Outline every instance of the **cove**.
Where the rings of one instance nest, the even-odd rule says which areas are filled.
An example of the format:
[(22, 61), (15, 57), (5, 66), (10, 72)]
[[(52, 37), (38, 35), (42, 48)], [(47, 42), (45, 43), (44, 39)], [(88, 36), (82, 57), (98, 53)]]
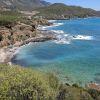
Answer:
[(31, 43), (28, 45), (21, 47), (19, 51), (14, 57), (12, 60), (13, 63), (21, 65), (25, 67), (30, 67), (46, 72), (53, 72), (58, 75), (60, 79), (64, 82), (74, 83), (77, 82), (83, 84), (85, 84), (92, 81), (98, 83), (100, 83), (100, 18), (89, 18), (85, 19), (81, 19), (65, 20), (60, 20), (54, 21), (54, 25), (50, 27), (47, 27), (44, 29), (55, 32), (59, 37), (60, 39), (57, 41), (51, 41), (35, 43)]

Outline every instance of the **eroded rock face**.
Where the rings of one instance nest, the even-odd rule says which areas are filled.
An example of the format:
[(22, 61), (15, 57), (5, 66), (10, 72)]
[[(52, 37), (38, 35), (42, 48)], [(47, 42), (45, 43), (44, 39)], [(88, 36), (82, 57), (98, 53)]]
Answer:
[[(38, 31), (37, 28), (38, 25), (51, 25), (51, 23), (50, 23), (45, 19), (36, 19), (38, 20), (33, 20), (31, 23), (27, 24), (19, 22), (15, 23), (17, 24), (12, 27), (8, 27), (4, 26), (0, 27), (0, 47), (8, 46), (16, 44), (16, 43), (24, 41), (28, 39), (38, 37), (42, 37), (40, 40), (40, 38), (36, 40), (35, 41), (39, 42), (37, 41), (42, 41), (49, 40), (55, 37), (51, 36), (49, 35), (51, 34), (46, 34), (48, 33)], [(34, 40), (32, 40), (33, 41), (34, 43)]]
[(21, 23), (19, 24), (18, 24), (11, 28), (4, 27), (0, 27), (0, 34), (1, 38), (0, 41), (1, 39), (0, 43), (0, 47), (11, 45), (16, 43), (16, 42), (25, 40), (31, 37), (37, 36), (36, 35), (36, 30), (35, 32), (36, 29), (34, 24), (34, 26), (28, 25)]
[[(36, 18), (30, 19), (30, 20), (26, 18), (26, 19), (20, 21), (16, 21), (13, 23), (14, 22), (10, 23), (6, 23), (5, 25), (1, 25), (0, 28), (0, 48), (6, 46), (14, 45), (15, 44), (19, 42), (21, 42), (34, 37), (44, 37), (46, 38), (42, 40), (46, 40), (47, 37), (47, 41), (49, 38), (49, 40), (53, 38), (53, 37), (46, 33), (47, 34), (44, 34), (41, 32), (37, 30), (37, 26), (40, 25), (50, 25), (53, 23), (49, 23), (48, 20), (47, 20), (43, 18)], [(49, 35), (46, 37), (44, 36)], [(37, 41), (39, 41), (38, 39)]]

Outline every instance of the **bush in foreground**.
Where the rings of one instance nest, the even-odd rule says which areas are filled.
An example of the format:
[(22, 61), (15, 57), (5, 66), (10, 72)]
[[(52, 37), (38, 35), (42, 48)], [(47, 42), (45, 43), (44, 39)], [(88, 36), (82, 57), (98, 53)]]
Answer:
[[(40, 72), (34, 70), (18, 67), (20, 66), (10, 66), (2, 64), (1, 66), (0, 64), (0, 100), (49, 100), (49, 98), (53, 98), (51, 96), (52, 93), (54, 96), (55, 92), (56, 91), (54, 91), (56, 87), (55, 87), (56, 85), (53, 85), (58, 83), (51, 84), (51, 82), (49, 85), (49, 79), (48, 77), (50, 76), (47, 76), (44, 74)], [(52, 77), (52, 81), (53, 83), (53, 79)], [(52, 87), (54, 86), (54, 88)]]
[(61, 84), (58, 79), (54, 74), (50, 73), (44, 73), (36, 70), (25, 68), (15, 65), (10, 66), (6, 64), (0, 64), (0, 100), (99, 100), (100, 93), (97, 90), (96, 92), (94, 91), (86, 90), (80, 87), (78, 87), (67, 85)]

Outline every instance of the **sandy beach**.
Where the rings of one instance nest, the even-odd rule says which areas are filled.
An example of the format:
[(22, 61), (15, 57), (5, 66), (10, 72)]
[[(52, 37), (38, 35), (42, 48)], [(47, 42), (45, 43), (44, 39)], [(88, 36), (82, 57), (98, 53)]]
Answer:
[(7, 47), (3, 47), (5, 48), (1, 48), (0, 51), (0, 63), (6, 63), (11, 64), (11, 60), (16, 53), (16, 51), (17, 51), (19, 47), (13, 47), (11, 48)]

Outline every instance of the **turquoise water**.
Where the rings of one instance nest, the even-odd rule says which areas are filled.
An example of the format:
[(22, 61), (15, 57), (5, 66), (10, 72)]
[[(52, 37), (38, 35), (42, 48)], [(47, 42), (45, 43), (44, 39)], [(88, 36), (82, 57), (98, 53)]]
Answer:
[(82, 84), (85, 84), (92, 81), (95, 82), (100, 83), (100, 18), (88, 18), (90, 19), (63, 20), (56, 21), (54, 22), (54, 26), (50, 27), (46, 27), (45, 29), (53, 31), (57, 30), (55, 34), (59, 36), (61, 38), (57, 41), (51, 41), (36, 43), (32, 43), (28, 45), (22, 47), (16, 55), (12, 60), (13, 63), (21, 65), (25, 67), (27, 67), (29, 66), (42, 71), (48, 72), (53, 72), (58, 75), (58, 76), (62, 81), (72, 83), (78, 82)]

